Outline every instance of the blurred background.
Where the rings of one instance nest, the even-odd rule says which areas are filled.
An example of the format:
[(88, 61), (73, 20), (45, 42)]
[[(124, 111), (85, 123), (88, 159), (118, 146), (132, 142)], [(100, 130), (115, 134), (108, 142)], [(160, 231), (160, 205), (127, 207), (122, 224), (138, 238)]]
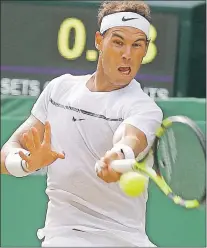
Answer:
[[(94, 34), (98, 30), (97, 21), (97, 11), (101, 1), (23, 1), (1, 1), (1, 147), (16, 128), (29, 116), (31, 108), (45, 86), (54, 78), (62, 74), (69, 73), (76, 75), (89, 74), (95, 72), (98, 55), (94, 42)], [(186, 115), (194, 120), (205, 133), (206, 119), (205, 111), (206, 97), (206, 1), (144, 1), (150, 5), (152, 14), (152, 23), (150, 31), (151, 41), (141, 69), (136, 77), (145, 92), (156, 101), (163, 111), (165, 117), (173, 115)], [(1, 247), (13, 246), (28, 247), (40, 246), (40, 242), (36, 236), (37, 229), (43, 226), (47, 204), (47, 198), (45, 194), (46, 177), (45, 172), (41, 171), (29, 177), (20, 179), (7, 176), (1, 176)], [(147, 217), (147, 231), (151, 240), (160, 247), (206, 247), (206, 222), (205, 209), (186, 210), (174, 205), (160, 193), (156, 186), (150, 184)]]

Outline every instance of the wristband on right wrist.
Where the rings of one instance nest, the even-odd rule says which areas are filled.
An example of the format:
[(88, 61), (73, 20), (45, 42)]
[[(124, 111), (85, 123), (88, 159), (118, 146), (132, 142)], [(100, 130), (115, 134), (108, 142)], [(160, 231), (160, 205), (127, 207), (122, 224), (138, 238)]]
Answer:
[(6, 157), (5, 162), (5, 166), (9, 173), (14, 176), (17, 177), (23, 177), (28, 175), (32, 173), (33, 172), (29, 172), (27, 168), (27, 164), (26, 161), (22, 160), (22, 159), (19, 155), (19, 151), (21, 151), (27, 155), (29, 154), (29, 152), (22, 148), (13, 148)]

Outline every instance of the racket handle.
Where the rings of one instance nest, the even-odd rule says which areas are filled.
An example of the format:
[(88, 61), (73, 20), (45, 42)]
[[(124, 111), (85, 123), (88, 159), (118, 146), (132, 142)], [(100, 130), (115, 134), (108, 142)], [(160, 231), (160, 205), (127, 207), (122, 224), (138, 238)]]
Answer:
[(134, 159), (124, 159), (122, 160), (115, 160), (110, 163), (111, 168), (115, 171), (121, 173), (125, 173), (130, 171), (134, 171), (133, 166), (136, 162), (136, 160)]

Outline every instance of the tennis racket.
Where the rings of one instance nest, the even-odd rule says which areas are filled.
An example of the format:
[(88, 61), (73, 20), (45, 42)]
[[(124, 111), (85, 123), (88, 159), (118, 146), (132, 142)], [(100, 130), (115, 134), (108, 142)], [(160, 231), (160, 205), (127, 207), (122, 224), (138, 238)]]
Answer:
[[(122, 173), (129, 171), (141, 172), (149, 177), (160, 189), (168, 197), (176, 204), (180, 205), (186, 208), (196, 208), (205, 203), (206, 197), (206, 156), (205, 139), (204, 135), (197, 125), (190, 118), (183, 116), (174, 116), (167, 118), (162, 122), (161, 127), (157, 130), (155, 139), (152, 147), (150, 151), (142, 160), (138, 161), (134, 160), (135, 159), (116, 160), (111, 163), (111, 167), (116, 171)], [(154, 159), (154, 164), (152, 168), (147, 165), (147, 159), (152, 152)]]

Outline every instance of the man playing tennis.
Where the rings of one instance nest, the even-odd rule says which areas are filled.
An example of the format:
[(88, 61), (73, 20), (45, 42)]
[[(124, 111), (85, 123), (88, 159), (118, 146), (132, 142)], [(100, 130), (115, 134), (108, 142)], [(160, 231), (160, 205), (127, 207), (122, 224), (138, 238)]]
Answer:
[[(96, 71), (92, 75), (74, 76), (69, 74), (63, 75), (51, 81), (42, 93), (31, 111), (31, 115), (13, 134), (3, 147), (1, 153), (1, 172), (18, 177), (26, 176), (48, 165), (46, 192), (49, 198), (45, 227), (38, 231), (39, 238), (44, 239), (42, 246), (47, 247), (56, 246), (63, 247), (76, 246), (83, 247), (102, 246), (149, 247), (153, 245), (149, 240), (145, 232), (145, 221), (147, 194), (147, 190), (140, 196), (136, 198), (129, 198), (121, 192), (117, 182), (121, 176), (110, 168), (111, 160), (134, 158), (149, 150), (155, 136), (155, 131), (159, 126), (162, 120), (162, 112), (152, 99), (143, 92), (139, 84), (134, 78), (140, 67), (143, 59), (146, 54), (149, 42), (150, 14), (149, 8), (144, 2), (131, 1), (115, 2), (111, 1), (102, 3), (99, 11), (98, 18), (100, 29), (95, 35), (95, 41), (96, 47), (99, 51), (99, 58)], [(94, 167), (98, 160), (98, 166), (96, 172)]]

